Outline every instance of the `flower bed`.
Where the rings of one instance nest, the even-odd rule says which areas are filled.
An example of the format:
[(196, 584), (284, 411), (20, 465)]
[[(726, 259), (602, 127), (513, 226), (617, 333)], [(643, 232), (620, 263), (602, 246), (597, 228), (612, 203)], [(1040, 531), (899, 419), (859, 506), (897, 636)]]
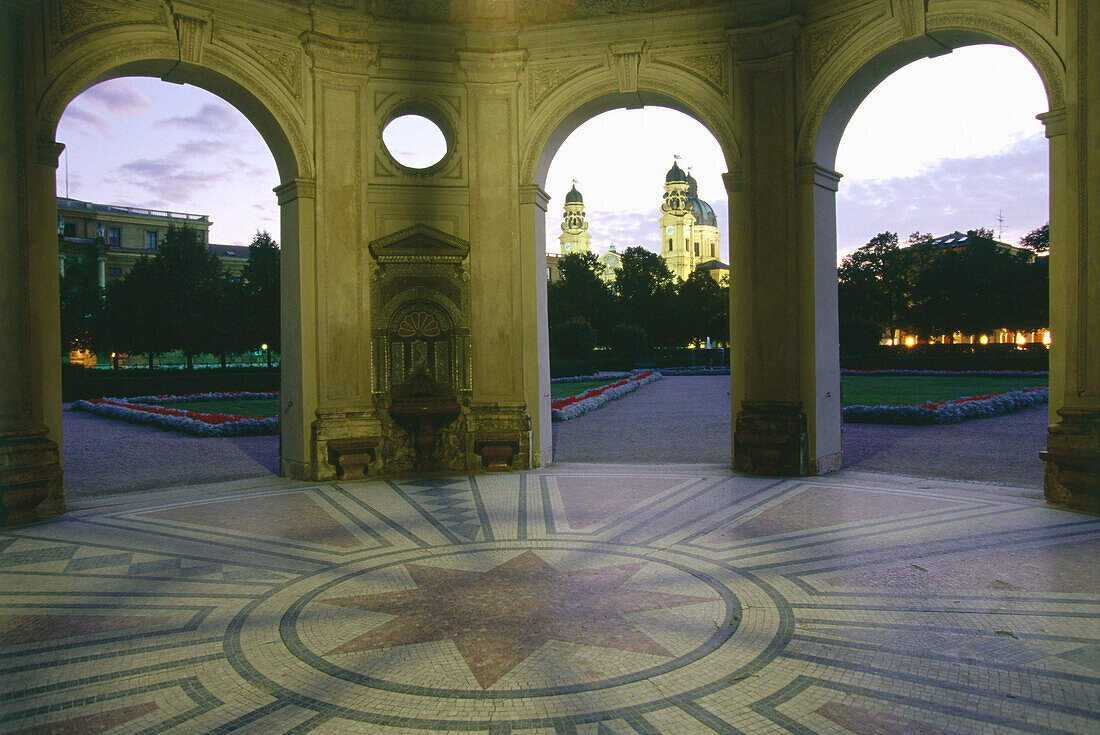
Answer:
[(660, 372), (667, 376), (698, 376), (721, 375), (730, 375), (730, 370), (729, 366), (718, 366), (714, 367), (704, 366), (683, 366), (681, 367), (672, 367), (660, 368)]
[(843, 421), (850, 423), (865, 423), (923, 425), (958, 423), (966, 420), (991, 417), (1008, 413), (1048, 402), (1049, 390), (1045, 388), (1028, 388), (1005, 393), (966, 397), (940, 402), (929, 402), (916, 406), (853, 405), (842, 409)]
[(563, 421), (572, 419), (598, 408), (610, 400), (615, 400), (640, 387), (663, 377), (661, 373), (651, 370), (645, 370), (613, 383), (586, 391), (580, 395), (551, 400), (552, 421)]
[(842, 375), (860, 375), (889, 377), (896, 376), (938, 376), (971, 377), (1040, 377), (1049, 375), (1047, 371), (997, 370), (963, 371), (941, 370), (915, 370), (901, 369), (863, 370), (841, 369)]
[(279, 432), (279, 417), (256, 418), (217, 413), (201, 413), (166, 407), (158, 404), (197, 401), (222, 400), (269, 399), (277, 397), (278, 393), (239, 393), (208, 393), (177, 396), (173, 395), (145, 396), (130, 398), (100, 398), (75, 401), (70, 410), (83, 411), (115, 419), (203, 437), (232, 436), (273, 435)]

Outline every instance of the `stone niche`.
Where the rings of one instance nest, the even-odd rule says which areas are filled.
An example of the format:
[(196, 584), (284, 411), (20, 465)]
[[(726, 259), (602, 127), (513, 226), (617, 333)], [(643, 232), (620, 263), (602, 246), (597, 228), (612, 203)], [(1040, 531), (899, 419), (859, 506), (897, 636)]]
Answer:
[(472, 441), (468, 255), (469, 243), (422, 223), (371, 242), (368, 249), (374, 262), (372, 270), (372, 376), (374, 401), (383, 427), (379, 453), (383, 473), (475, 470), (468, 460)]

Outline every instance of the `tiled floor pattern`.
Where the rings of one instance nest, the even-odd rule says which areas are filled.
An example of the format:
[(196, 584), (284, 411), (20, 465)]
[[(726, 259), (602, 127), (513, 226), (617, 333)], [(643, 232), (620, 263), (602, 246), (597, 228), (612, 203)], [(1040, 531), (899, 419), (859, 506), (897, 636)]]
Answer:
[(376, 733), (449, 732), (605, 735), (611, 733), (1096, 733), (1100, 727), (1100, 519), (1051, 509), (1032, 500), (948, 483), (918, 483), (848, 472), (822, 478), (776, 480), (733, 477), (698, 470), (560, 469), (526, 474), (275, 487), (191, 500), (170, 499), (71, 514), (57, 521), (0, 534), (0, 731), (19, 733)]

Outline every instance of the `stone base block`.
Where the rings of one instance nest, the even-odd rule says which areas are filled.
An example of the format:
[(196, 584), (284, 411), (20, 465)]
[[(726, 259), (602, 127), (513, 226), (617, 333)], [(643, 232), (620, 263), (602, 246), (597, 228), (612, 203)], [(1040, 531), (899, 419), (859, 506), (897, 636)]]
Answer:
[(518, 452), (521, 438), (518, 432), (482, 432), (475, 435), (474, 452), (482, 457), (482, 467), (491, 472), (503, 472), (512, 469), (513, 459)]
[(9, 527), (33, 522), (64, 511), (60, 457), (56, 443), (45, 438), (45, 430), (39, 432), (15, 433), (0, 435), (0, 526)]
[(513, 471), (530, 469), (531, 464), (530, 435), (531, 422), (525, 404), (486, 403), (472, 406), (468, 438), (467, 463), (470, 470), (485, 469), (492, 471)]
[[(312, 423), (312, 440), (310, 479), (315, 480), (350, 479), (340, 477), (340, 469), (336, 462), (342, 455), (339, 449), (333, 454), (332, 447), (333, 442), (346, 441), (360, 442), (382, 436), (382, 426), (375, 411), (354, 410), (345, 412), (327, 411), (318, 411), (317, 420)], [(371, 469), (361, 468), (353, 472), (363, 471), (364, 473), (377, 474), (376, 463)], [(343, 454), (350, 454), (352, 450), (346, 450)], [(351, 459), (345, 458), (346, 462), (350, 463)]]
[(1044, 463), (1044, 491), (1048, 503), (1091, 513), (1100, 513), (1100, 411), (1068, 408), (1058, 410), (1062, 421), (1049, 427), (1047, 449), (1039, 454)]
[(744, 401), (736, 418), (734, 437), (734, 456), (733, 469), (738, 472), (756, 475), (780, 477), (805, 476), (809, 474), (807, 421), (800, 402), (764, 402)]
[(364, 479), (370, 472), (370, 465), (376, 460), (379, 437), (371, 438), (355, 438), (330, 440), (327, 444), (330, 464), (336, 468), (337, 479), (344, 480), (353, 480)]

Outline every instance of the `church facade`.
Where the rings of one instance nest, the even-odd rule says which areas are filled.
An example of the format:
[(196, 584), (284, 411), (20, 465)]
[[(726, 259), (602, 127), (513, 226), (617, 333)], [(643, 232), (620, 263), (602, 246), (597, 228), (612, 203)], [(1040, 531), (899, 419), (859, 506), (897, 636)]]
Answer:
[[(842, 467), (836, 264), (836, 148), (852, 114), (871, 89), (908, 63), (980, 42), (1013, 46), (1027, 57), (1044, 83), (1049, 109), (1040, 115), (1049, 140), (1051, 272), (1050, 424), (1044, 456), (1047, 498), (1081, 508), (1100, 508), (1100, 185), (1100, 15), (1093, 0), (792, 0), (550, 3), (437, 0), (409, 3), (374, 0), (130, 0), (0, 3), (0, 193), (0, 296), (6, 317), (0, 324), (0, 523), (10, 524), (64, 512), (56, 181), (58, 122), (67, 105), (91, 84), (121, 76), (147, 76), (199, 86), (237, 106), (264, 138), (278, 167), (283, 279), (280, 467), (285, 476), (315, 480), (410, 471), (433, 450), (447, 471), (523, 470), (553, 461), (545, 291), (547, 170), (561, 143), (585, 121), (607, 110), (657, 104), (686, 112), (710, 129), (722, 151), (729, 204), (731, 356), (731, 466), (739, 472), (786, 477), (827, 472)], [(442, 160), (421, 170), (398, 163), (381, 138), (386, 124), (405, 113), (423, 115), (439, 127), (448, 145)], [(418, 421), (416, 391), (437, 390), (438, 429)], [(677, 206), (691, 188), (673, 180)]]

